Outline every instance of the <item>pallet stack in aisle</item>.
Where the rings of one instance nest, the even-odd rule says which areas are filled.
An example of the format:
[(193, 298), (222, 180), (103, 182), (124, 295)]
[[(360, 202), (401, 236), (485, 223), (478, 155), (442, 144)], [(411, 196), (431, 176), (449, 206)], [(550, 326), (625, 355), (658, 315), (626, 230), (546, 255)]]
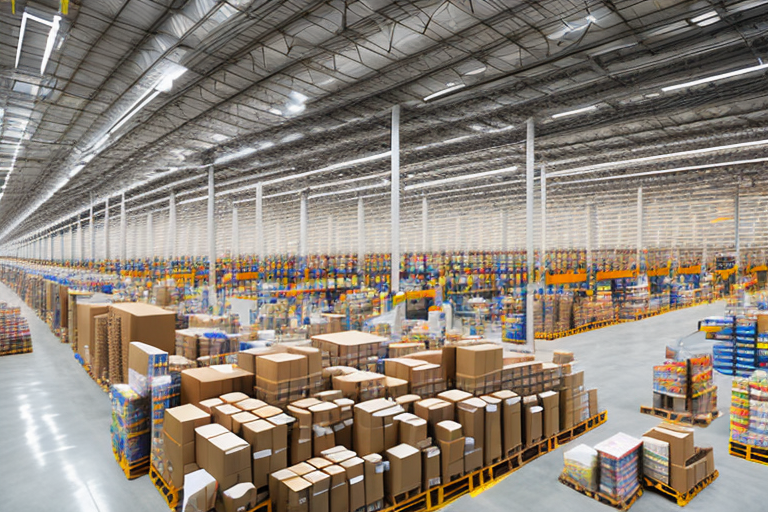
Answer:
[(3, 301), (0, 305), (0, 356), (32, 352), (32, 342), (28, 324), (25, 318), (22, 316), (20, 308), (11, 307)]
[(764, 448), (768, 446), (768, 374), (763, 371), (757, 371), (747, 378), (734, 378), (732, 386), (730, 434), (732, 441), (746, 445)]

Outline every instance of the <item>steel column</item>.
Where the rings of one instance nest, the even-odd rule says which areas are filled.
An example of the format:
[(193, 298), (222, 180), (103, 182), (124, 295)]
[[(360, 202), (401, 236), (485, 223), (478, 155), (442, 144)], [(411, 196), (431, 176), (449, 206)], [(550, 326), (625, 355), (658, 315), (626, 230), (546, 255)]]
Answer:
[(357, 213), (358, 243), (358, 257), (358, 273), (362, 273), (364, 269), (365, 256), (366, 250), (365, 215), (364, 203), (362, 197), (358, 197)]
[(391, 273), (390, 290), (393, 297), (399, 290), (400, 264), (400, 140), (399, 136), (400, 120), (400, 105), (392, 106), (391, 133), (391, 249)]
[(127, 261), (127, 223), (125, 201), (125, 195), (124, 192), (121, 196), (120, 221), (120, 261), (123, 262)]
[(534, 138), (535, 134), (533, 118), (528, 118), (526, 122), (527, 133), (526, 142), (526, 238), (527, 268), (526, 313), (526, 343), (535, 347), (534, 317), (533, 319), (534, 301), (534, 234), (533, 230), (534, 216)]
[(208, 247), (209, 271), (209, 300), (211, 305), (215, 307), (217, 303), (216, 292), (216, 247), (215, 224), (214, 216), (215, 210), (215, 198), (214, 169), (213, 165), (209, 165), (208, 170), (208, 198), (207, 221)]

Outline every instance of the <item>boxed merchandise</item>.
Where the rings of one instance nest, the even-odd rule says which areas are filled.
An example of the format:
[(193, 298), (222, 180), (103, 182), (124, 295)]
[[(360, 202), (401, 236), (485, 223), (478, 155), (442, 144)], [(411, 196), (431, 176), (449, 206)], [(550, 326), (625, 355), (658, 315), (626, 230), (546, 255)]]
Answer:
[(413, 413), (414, 409), (413, 404), (421, 400), (420, 396), (412, 394), (408, 394), (395, 398), (395, 402), (402, 407), (406, 412)]
[(386, 467), (383, 458), (380, 454), (370, 454), (363, 457), (364, 463), (364, 474), (365, 490), (366, 512), (373, 512), (383, 508), (384, 488), (384, 475)]
[(462, 429), (465, 436), (473, 438), (475, 449), (484, 449), (486, 402), (481, 399), (472, 397), (456, 404), (456, 416), (458, 423), (462, 424)]
[(181, 400), (183, 404), (189, 403), (197, 405), (202, 401), (211, 398), (215, 398), (227, 393), (237, 391), (246, 393), (251, 391), (253, 387), (253, 374), (240, 369), (231, 365), (220, 365), (208, 367), (183, 370), (181, 378)]
[(310, 464), (303, 462), (298, 464), (293, 465), (288, 468), (298, 476), (303, 476), (315, 470), (315, 468)]
[(393, 419), (398, 426), (398, 443), (403, 444), (408, 444), (412, 446), (419, 447), (427, 443), (428, 432), (427, 425), (427, 421), (413, 414), (407, 413), (396, 415)]
[(584, 444), (580, 444), (574, 448), (564, 452), (564, 474), (573, 481), (579, 485), (591, 491), (597, 491), (599, 487), (599, 479), (598, 452), (594, 449)]
[[(234, 406), (244, 411), (253, 413), (256, 410), (267, 405), (264, 401), (251, 398), (249, 398), (238, 402), (234, 404)], [(219, 403), (214, 405), (220, 405)]]
[(164, 422), (163, 435), (164, 456), (166, 461), (164, 477), (168, 478), (168, 483), (177, 488), (183, 486), (185, 466), (196, 462), (195, 447), (195, 428), (210, 423), (210, 415), (192, 405), (185, 405), (173, 408), (166, 409)]
[(556, 364), (561, 365), (569, 363), (574, 361), (574, 356), (573, 352), (562, 350), (555, 350), (553, 353), (553, 358), (552, 362)]
[(549, 391), (538, 394), (539, 401), (543, 409), (542, 426), (543, 437), (548, 438), (555, 436), (559, 431), (560, 420), (559, 403), (559, 394), (552, 391)]
[(399, 397), (408, 395), (409, 391), (409, 382), (406, 380), (386, 376), (384, 380), (385, 393), (387, 398), (395, 399)]
[(502, 445), (501, 400), (495, 397), (489, 396), (484, 396), (480, 398), (486, 403), (485, 410), (485, 430), (483, 452), (484, 450), (484, 463), (486, 466), (491, 465), (494, 461), (498, 461), (502, 456), (503, 445)]
[(531, 446), (543, 439), (543, 428), (542, 424), (543, 414), (543, 407), (536, 405), (531, 405), (529, 406), (525, 406), (525, 436), (526, 446)]
[(597, 393), (597, 389), (588, 389), (589, 417), (591, 418), (595, 416), (599, 413)]
[(333, 426), (334, 436), (336, 444), (341, 445), (349, 449), (352, 449), (354, 445), (353, 431), (354, 419), (347, 419), (334, 425)]
[(128, 382), (128, 369), (127, 365), (129, 345), (132, 341), (142, 342), (160, 349), (168, 353), (175, 353), (175, 324), (176, 318), (175, 313), (156, 306), (135, 302), (137, 303), (120, 303), (110, 305), (109, 314), (120, 319), (120, 332), (122, 343), (123, 378), (122, 382)]
[(623, 433), (619, 433), (595, 446), (600, 464), (599, 490), (610, 497), (622, 501), (631, 497), (640, 487), (640, 454), (642, 441)]
[(326, 467), (322, 470), (331, 477), (330, 498), (330, 512), (349, 512), (349, 495), (345, 469), (338, 465), (334, 464)]
[(322, 401), (326, 401), (331, 402), (335, 401), (335, 400), (343, 398), (343, 393), (339, 390), (325, 390), (327, 391), (322, 391), (314, 394), (313, 397)]
[(522, 445), (522, 416), (521, 409), (522, 403), (520, 397), (512, 391), (505, 390), (494, 393), (493, 396), (502, 400), (502, 411), (503, 447), (504, 455), (507, 456), (519, 449)]
[(329, 512), (330, 508), (330, 496), (331, 476), (321, 471), (314, 471), (303, 475), (303, 478), (312, 485), (310, 490), (309, 507), (309, 512)]
[(441, 472), (440, 449), (436, 446), (430, 446), (422, 450), (422, 490), (426, 490), (441, 485)]
[(312, 345), (320, 350), (323, 354), (327, 356), (331, 366), (349, 366), (362, 370), (367, 369), (368, 365), (376, 362), (378, 357), (381, 344), (385, 343), (390, 340), (383, 337), (352, 330), (352, 331), (337, 332), (332, 334), (318, 335), (312, 337)]
[(390, 465), (390, 469), (385, 475), (385, 487), (386, 493), (392, 503), (395, 497), (407, 492), (420, 489), (422, 477), (421, 468), (421, 452), (416, 448), (405, 444), (401, 444), (387, 450), (385, 455)]
[(80, 356), (84, 359), (86, 363), (90, 363), (89, 359), (86, 359), (86, 354), (90, 354), (94, 352), (93, 347), (93, 342), (95, 338), (95, 317), (101, 315), (107, 314), (109, 310), (109, 303), (96, 303), (78, 302), (77, 307), (77, 342), (75, 348)]
[(254, 391), (257, 398), (273, 405), (286, 405), (289, 401), (301, 398), (307, 390), (308, 384), (308, 365), (307, 358), (302, 355), (283, 353), (278, 353), (261, 356), (256, 358), (256, 383)]
[(380, 414), (376, 414), (393, 407), (394, 402), (386, 399), (375, 399), (356, 404), (354, 408), (354, 427), (353, 431), (354, 439), (354, 450), (360, 453), (368, 454), (371, 453), (382, 453), (384, 450), (384, 417)]
[(309, 508), (312, 485), (310, 482), (300, 477), (284, 480), (279, 484), (285, 489), (283, 492), (286, 498), (286, 502), (278, 503), (276, 508), (276, 512), (309, 512)]
[(693, 433), (693, 429), (679, 429), (670, 424), (662, 423), (661, 425), (652, 429), (642, 436), (659, 440), (668, 443), (669, 447), (669, 461), (671, 464), (683, 467), (690, 458), (694, 456), (695, 452)]
[(649, 437), (642, 436), (643, 446), (643, 474), (648, 477), (665, 484), (669, 484), (669, 471), (670, 467), (669, 460), (669, 443)]
[(213, 417), (215, 422), (227, 428), (227, 430), (234, 431), (232, 417), (242, 412), (240, 409), (231, 405), (225, 403), (225, 404), (214, 407), (213, 412)]
[(441, 481), (445, 484), (464, 474), (464, 462), (465, 438), (461, 436), (450, 441), (446, 441), (438, 439), (437, 443), (441, 454)]
[(227, 393), (219, 397), (223, 402), (228, 404), (235, 405), (240, 402), (249, 399), (249, 396), (244, 393), (240, 392), (230, 392), (232, 393)]
[(423, 344), (419, 343), (410, 343), (403, 342), (399, 343), (389, 343), (388, 348), (389, 358), (399, 358), (406, 357), (411, 354), (417, 352), (423, 348)]
[(321, 470), (328, 466), (332, 465), (332, 463), (323, 457), (314, 457), (305, 461), (311, 465), (315, 468)]
[(423, 351), (420, 351), (409, 354), (407, 357), (411, 359), (421, 360), (431, 364), (438, 365), (442, 365), (442, 350), (427, 350)]
[(334, 404), (339, 407), (340, 421), (351, 419), (353, 419), (354, 415), (353, 408), (355, 404), (354, 400), (349, 399), (341, 397), (333, 400)]
[(252, 478), (251, 469), (251, 450), (249, 444), (241, 438), (230, 432), (208, 439), (208, 453), (206, 466), (202, 466), (217, 480), (221, 488), (227, 489), (241, 482), (250, 482)]
[(286, 349), (288, 353), (306, 357), (307, 361), (307, 377), (308, 381), (307, 388), (310, 395), (323, 390), (322, 365), (322, 355), (319, 349), (308, 346), (288, 346)]
[(483, 466), (483, 449), (476, 446), (473, 437), (465, 437), (464, 454), (464, 473), (471, 473), (482, 468)]
[(472, 394), (458, 389), (453, 389), (442, 392), (437, 395), (437, 398), (456, 404), (457, 403), (472, 397)]
[(256, 417), (263, 419), (268, 419), (278, 415), (282, 414), (282, 410), (280, 408), (268, 405), (260, 408), (252, 412)]
[(463, 438), (463, 429), (461, 424), (451, 420), (444, 420), (435, 425), (435, 439), (442, 442), (451, 442)]
[(434, 436), (434, 426), (441, 421), (455, 419), (454, 404), (440, 399), (425, 399), (414, 403), (413, 410), (414, 414), (428, 421), (428, 432), (430, 436)]
[(312, 414), (312, 421), (314, 425), (325, 427), (337, 424), (341, 421), (341, 410), (339, 406), (334, 403), (328, 402), (322, 402), (311, 406), (307, 408)]
[(338, 464), (345, 469), (349, 493), (349, 510), (354, 511), (366, 506), (364, 460), (359, 457), (353, 457)]
[(499, 390), (501, 383), (503, 360), (503, 350), (501, 346), (490, 344), (468, 346), (459, 346), (456, 350), (456, 387), (476, 395), (488, 394)]
[(187, 492), (185, 499), (186, 506), (183, 512), (190, 511), (203, 511), (213, 509), (216, 503), (217, 491), (218, 485), (216, 481), (208, 472), (203, 469), (199, 469), (186, 475), (182, 483)]
[[(273, 441), (272, 456), (270, 466), (272, 471), (278, 468), (282, 468), (288, 466), (288, 459), (289, 437), (295, 430), (295, 418), (286, 414), (279, 414), (265, 419), (270, 423), (276, 426), (273, 432)], [(291, 463), (296, 464), (292, 460)], [(302, 456), (306, 454), (301, 453)]]
[(447, 345), (442, 348), (441, 365), (443, 369), (443, 376), (446, 381), (446, 383), (451, 385), (455, 384), (456, 376), (456, 356), (458, 345)]
[[(243, 425), (242, 432), (242, 436), (246, 442), (250, 445), (252, 457), (252, 481), (257, 488), (260, 489), (268, 484), (268, 477), (270, 473), (285, 468), (287, 464), (277, 467), (272, 467), (272, 459), (276, 444), (274, 439), (277, 427), (271, 423), (265, 420), (259, 420)], [(284, 445), (287, 441), (283, 440), (277, 442)]]
[(224, 405), (224, 402), (219, 398), (210, 398), (212, 399), (203, 400), (196, 405), (202, 410), (213, 416), (214, 410), (217, 406)]
[(257, 504), (257, 491), (255, 486), (249, 482), (242, 482), (222, 492), (222, 500), (224, 508), (224, 512), (238, 512), (252, 510)]
[(279, 505), (284, 511), (285, 509), (287, 501), (287, 488), (283, 486), (283, 482), (298, 477), (295, 473), (289, 469), (286, 468), (270, 474), (268, 486), (269, 490), (269, 495), (272, 502), (272, 510), (277, 511)]
[(386, 393), (385, 380), (385, 376), (377, 373), (365, 371), (360, 371), (345, 375), (333, 377), (332, 382), (333, 388), (341, 391), (344, 397), (357, 401), (362, 401), (371, 400), (384, 397)]
[(411, 372), (415, 368), (429, 363), (425, 361), (406, 358), (398, 358), (396, 359), (387, 359), (384, 361), (385, 365), (385, 375), (407, 381), (412, 383)]
[(314, 456), (319, 456), (324, 450), (336, 446), (335, 434), (333, 429), (329, 427), (325, 427), (318, 425), (313, 425), (312, 430), (312, 450)]
[(227, 429), (218, 423), (209, 424), (203, 425), (194, 429), (195, 433), (195, 442), (194, 446), (195, 454), (195, 461), (197, 465), (203, 468), (208, 467), (208, 456), (210, 452), (210, 439), (230, 432)]

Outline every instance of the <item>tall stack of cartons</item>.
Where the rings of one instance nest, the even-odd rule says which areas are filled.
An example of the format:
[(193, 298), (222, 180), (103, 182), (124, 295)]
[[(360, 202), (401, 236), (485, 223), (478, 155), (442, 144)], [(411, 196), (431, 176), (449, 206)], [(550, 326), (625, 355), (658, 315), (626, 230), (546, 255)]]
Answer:
[(543, 367), (543, 363), (536, 361), (529, 361), (505, 365), (502, 371), (502, 380), (504, 388), (511, 390), (520, 395), (523, 396), (536, 394), (544, 390), (543, 386), (544, 380)]
[(381, 347), (388, 339), (383, 337), (357, 331), (346, 331), (330, 334), (312, 336), (312, 345), (327, 354), (331, 366), (348, 366), (363, 370), (375, 371), (375, 366)]
[(587, 391), (584, 388), (584, 376), (583, 372), (570, 373), (572, 374), (563, 375), (561, 383), (559, 402), (560, 410), (560, 431), (572, 428), (589, 417), (589, 400)]
[(385, 376), (374, 372), (364, 371), (355, 371), (355, 372), (333, 377), (332, 382), (333, 388), (341, 391), (344, 397), (357, 401), (365, 401), (383, 397), (386, 395)]
[(257, 398), (273, 405), (286, 406), (290, 401), (300, 399), (306, 394), (308, 383), (308, 367), (307, 358), (302, 355), (283, 353), (279, 353), (261, 356), (256, 358), (256, 384), (254, 391)]
[(109, 344), (108, 314), (101, 315), (97, 315), (93, 317), (94, 323), (93, 344), (92, 342), (93, 349), (91, 352), (91, 374), (96, 379), (107, 379), (109, 376)]
[(414, 402), (413, 407), (413, 413), (417, 416), (424, 419), (428, 422), (428, 432), (431, 437), (436, 438), (435, 426), (441, 421), (452, 420), (456, 419), (455, 404), (438, 398), (431, 398)]
[(308, 346), (289, 346), (286, 351), (291, 354), (300, 355), (306, 357), (307, 361), (307, 394), (311, 396), (323, 390), (323, 383), (322, 372), (323, 364), (321, 351), (317, 348)]
[(503, 362), (503, 350), (501, 346), (490, 344), (468, 346), (460, 346), (456, 348), (456, 387), (477, 396), (492, 393), (501, 389), (501, 377)]
[(464, 474), (464, 463), (465, 441), (461, 424), (450, 420), (445, 420), (438, 423), (435, 427), (435, 437), (441, 453), (441, 479), (444, 485), (448, 483)]
[(206, 399), (215, 398), (227, 393), (236, 392), (249, 393), (253, 388), (253, 374), (231, 365), (223, 365), (219, 367), (194, 368), (181, 371), (181, 404), (191, 403), (197, 405)]
[(393, 418), (405, 411), (393, 401), (385, 399), (377, 399), (356, 404), (354, 408), (354, 450), (360, 453), (382, 453), (387, 449), (396, 445), (398, 436), (398, 427)]
[(178, 489), (184, 486), (184, 475), (196, 469), (196, 438), (195, 429), (210, 423), (211, 419), (210, 415), (190, 404), (167, 409), (165, 413), (163, 433), (163, 459), (165, 463), (164, 467), (158, 468), (167, 482)]
[(484, 460), (485, 434), (485, 419), (487, 402), (479, 398), (473, 397), (462, 401), (456, 404), (456, 420), (461, 424), (463, 432), (467, 440), (464, 457), (465, 459), (465, 472), (469, 473), (482, 467)]
[(507, 390), (503, 390), (493, 394), (494, 397), (500, 399), (502, 403), (503, 457), (507, 457), (515, 453), (521, 449), (523, 444), (522, 433), (522, 401), (520, 397), (512, 391)]
[(260, 419), (243, 425), (242, 436), (251, 447), (252, 467), (252, 481), (260, 495), (267, 491), (269, 473), (270, 474), (288, 467), (288, 433), (287, 426), (283, 424), (276, 424), (269, 421)]

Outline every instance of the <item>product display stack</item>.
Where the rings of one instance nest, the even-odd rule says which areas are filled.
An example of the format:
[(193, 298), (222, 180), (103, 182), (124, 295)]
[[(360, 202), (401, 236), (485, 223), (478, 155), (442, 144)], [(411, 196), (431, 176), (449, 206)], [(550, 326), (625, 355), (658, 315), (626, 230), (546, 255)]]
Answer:
[(768, 448), (768, 374), (763, 371), (756, 371), (748, 378), (734, 378), (732, 385), (730, 432), (731, 441), (737, 443), (753, 447)]
[(113, 451), (118, 462), (128, 478), (134, 478), (148, 472), (150, 453), (150, 443), (151, 427), (149, 409), (149, 397), (140, 395), (127, 384), (113, 384), (110, 389), (110, 395), (112, 406), (112, 421), (110, 429), (112, 440)]
[(625, 502), (631, 499), (640, 488), (640, 479), (641, 471), (640, 462), (642, 441), (626, 434), (620, 433), (596, 445), (595, 449), (598, 453), (600, 473), (599, 486), (600, 492), (619, 502)]
[(0, 356), (7, 355), (27, 353), (32, 352), (32, 342), (28, 324), (25, 318), (22, 316), (20, 308), (11, 307), (4, 302), (0, 302)]

